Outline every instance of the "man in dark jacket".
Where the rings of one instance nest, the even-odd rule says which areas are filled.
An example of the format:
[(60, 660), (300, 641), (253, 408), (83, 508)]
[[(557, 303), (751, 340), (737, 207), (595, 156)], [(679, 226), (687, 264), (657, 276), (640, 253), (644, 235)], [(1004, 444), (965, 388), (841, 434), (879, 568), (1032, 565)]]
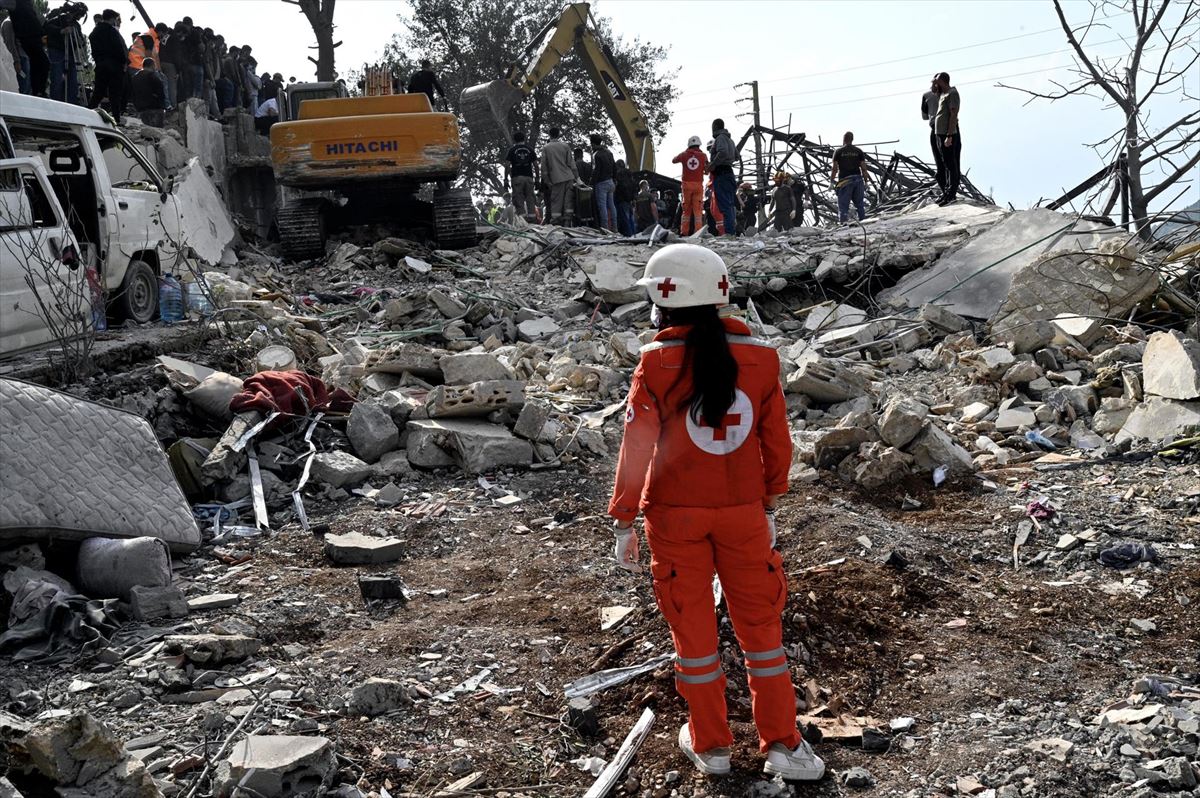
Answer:
[(535, 168), (538, 158), (534, 148), (527, 144), (525, 134), (519, 131), (513, 134), (514, 143), (505, 156), (506, 170), (511, 188), (513, 202), (517, 211), (527, 221), (532, 222), (536, 220), (537, 212), (535, 197)]
[(595, 200), (599, 213), (599, 220), (601, 228), (617, 232), (617, 212), (614, 198), (615, 182), (615, 162), (613, 156), (600, 135), (594, 134), (589, 137), (592, 148), (592, 184), (595, 190)]
[(432, 68), (430, 60), (421, 60), (421, 69), (414, 73), (410, 79), (407, 89), (408, 93), (425, 93), (429, 98), (431, 107), (435, 107), (435, 93), (440, 96), (445, 104), (445, 93)]
[(617, 208), (618, 228), (622, 235), (630, 236), (636, 233), (633, 211), (633, 205), (637, 192), (637, 187), (632, 174), (623, 160), (617, 160), (615, 166), (615, 180), (614, 199)]
[(143, 62), (143, 68), (131, 78), (131, 89), (133, 105), (143, 123), (155, 127), (164, 127), (164, 109), (167, 105), (163, 82), (152, 59), (146, 58)]
[(119, 13), (107, 8), (101, 15), (101, 19), (89, 36), (93, 59), (95, 63), (95, 83), (89, 107), (96, 109), (104, 99), (108, 97), (111, 112), (115, 121), (119, 123), (124, 107), (124, 82), (127, 59), (127, 49), (124, 39), (119, 32), (120, 18)]
[(43, 45), (44, 23), (42, 16), (35, 6), (33, 0), (16, 0), (11, 16), (16, 40), (30, 61), (29, 77), (30, 81), (30, 93), (34, 96), (45, 97), (50, 69), (50, 62)]
[(730, 134), (725, 127), (723, 120), (718, 118), (712, 121), (713, 143), (709, 166), (718, 205), (724, 220), (724, 235), (737, 236), (737, 207), (736, 196), (737, 186), (733, 167), (737, 157), (737, 151)]
[(79, 102), (78, 67), (87, 61), (87, 53), (80, 22), (87, 15), (87, 7), (81, 3), (67, 3), (48, 14), (45, 25), (46, 47), (51, 69), (50, 74), (50, 98), (74, 104)]

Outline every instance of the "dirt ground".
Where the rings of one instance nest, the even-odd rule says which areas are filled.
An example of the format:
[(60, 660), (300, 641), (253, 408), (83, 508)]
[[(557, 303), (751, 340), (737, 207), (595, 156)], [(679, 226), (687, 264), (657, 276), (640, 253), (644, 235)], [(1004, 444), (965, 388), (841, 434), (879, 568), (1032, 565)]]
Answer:
[[(654, 728), (615, 795), (749, 796), (762, 779), (742, 667), (727, 618), (720, 618), (735, 743), (733, 775), (718, 780), (695, 777), (673, 742), (686, 713), (666, 667), (594, 696), (601, 733), (586, 740), (565, 725), (564, 684), (597, 668), (630, 665), (670, 651), (669, 634), (654, 604), (648, 575), (627, 574), (610, 562), (611, 533), (603, 515), (612, 460), (553, 471), (493, 475), (490, 480), (525, 497), (513, 510), (496, 508), (475, 480), (449, 472), (407, 483), (414, 501), (386, 511), (359, 499), (308, 506), (315, 533), (388, 534), (406, 541), (406, 557), (386, 566), (338, 568), (325, 559), (319, 534), (305, 534), (293, 520), (266, 537), (202, 551), (177, 565), (187, 593), (241, 592), (239, 607), (191, 617), (177, 627), (202, 631), (251, 631), (266, 643), (256, 660), (232, 672), (278, 669), (268, 684), (288, 691), (259, 711), (268, 729), (328, 735), (336, 744), (344, 781), (397, 795), (430, 796), (465, 774), (481, 771), (484, 794), (579, 796), (594, 779), (569, 762), (594, 755), (609, 759), (646, 705), (657, 713)], [(794, 787), (795, 795), (953, 795), (958, 776), (973, 775), (988, 785), (1005, 784), (1024, 744), (1091, 717), (1145, 674), (1195, 671), (1200, 635), (1189, 605), (1200, 600), (1196, 466), (1156, 461), (1099, 464), (1046, 474), (1018, 468), (992, 492), (970, 482), (935, 489), (916, 481), (870, 496), (824, 473), (819, 483), (795, 486), (782, 505), (779, 540), (791, 584), (783, 628), (801, 698), (811, 683), (819, 699), (885, 728), (897, 716), (916, 719), (910, 733), (894, 735), (887, 752), (865, 753), (860, 744), (816, 743), (830, 770), (824, 781)], [(84, 705), (126, 739), (160, 729), (180, 752), (205, 750), (200, 721), (212, 706), (149, 702), (141, 711), (117, 710), (108, 702), (142, 672), (127, 665), (20, 666), (5, 662), (0, 673), (12, 696), (21, 685), (43, 689), (55, 707)], [(1096, 544), (1030, 565), (1038, 551), (1053, 550), (1060, 532), (1092, 528), (1108, 536), (1155, 542), (1163, 560), (1124, 576), (1095, 562)], [(1108, 795), (1116, 771), (1021, 758), (1041, 797)], [(372, 675), (414, 684), (417, 701), (375, 720), (338, 715), (336, 698)], [(1061, 527), (1049, 523), (1022, 547), (1023, 566), (1013, 571), (1011, 532), (1029, 499), (1046, 491), (1055, 498)], [(410, 589), (410, 599), (365, 606), (356, 583), (357, 573), (395, 572)], [(855, 792), (838, 784), (838, 774), (856, 765), (869, 769), (876, 786)], [(638, 608), (618, 627), (602, 633), (598, 609), (616, 605)], [(425, 697), (448, 690), (486, 668), (491, 671), (480, 688), (440, 700)], [(1105, 593), (1101, 585), (1145, 579), (1147, 594)], [(1149, 637), (1129, 627), (1130, 618), (1153, 618), (1158, 630)], [(78, 676), (98, 684), (87, 693), (71, 694), (63, 686)], [(135, 624), (124, 632), (126, 643), (162, 630)]]

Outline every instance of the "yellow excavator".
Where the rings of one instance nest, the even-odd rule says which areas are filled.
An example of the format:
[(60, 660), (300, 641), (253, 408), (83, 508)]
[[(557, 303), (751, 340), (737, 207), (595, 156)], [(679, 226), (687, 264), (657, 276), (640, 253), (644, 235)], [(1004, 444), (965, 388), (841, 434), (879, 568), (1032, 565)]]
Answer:
[[(281, 120), (270, 128), (273, 171), (283, 195), (276, 213), (276, 225), (285, 256), (298, 260), (322, 256), (328, 229), (347, 224), (396, 223), (425, 232), (446, 250), (476, 244), (475, 214), (468, 190), (449, 187), (460, 173), (461, 149), (457, 119), (452, 113), (435, 113), (425, 93), (406, 94), (383, 68), (367, 68), (362, 97), (349, 97), (342, 83), (291, 84), (280, 99)], [(431, 198), (423, 199), (418, 193), (428, 183), (435, 187)]]
[(460, 110), (472, 135), (482, 140), (512, 142), (508, 119), (509, 111), (528, 95), (561, 61), (572, 48), (576, 49), (620, 137), (625, 150), (625, 160), (632, 171), (651, 175), (659, 181), (674, 182), (655, 174), (655, 158), (652, 137), (644, 114), (630, 92), (615, 65), (611, 50), (598, 39), (588, 3), (574, 3), (565, 7), (559, 18), (548, 23), (525, 48), (524, 54), (529, 60), (527, 65), (513, 64), (505, 78), (466, 88), (460, 96)]

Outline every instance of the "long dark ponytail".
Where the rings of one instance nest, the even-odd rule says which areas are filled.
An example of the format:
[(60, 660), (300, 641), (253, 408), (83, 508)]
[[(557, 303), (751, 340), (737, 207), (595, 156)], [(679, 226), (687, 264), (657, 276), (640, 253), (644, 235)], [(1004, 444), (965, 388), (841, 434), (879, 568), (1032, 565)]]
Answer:
[(664, 320), (667, 326), (691, 325), (685, 340), (687, 361), (691, 371), (692, 387), (679, 404), (681, 409), (687, 409), (693, 422), (715, 428), (720, 426), (727, 412), (734, 402), (738, 372), (738, 364), (730, 349), (716, 305), (704, 305), (691, 307), (664, 309)]

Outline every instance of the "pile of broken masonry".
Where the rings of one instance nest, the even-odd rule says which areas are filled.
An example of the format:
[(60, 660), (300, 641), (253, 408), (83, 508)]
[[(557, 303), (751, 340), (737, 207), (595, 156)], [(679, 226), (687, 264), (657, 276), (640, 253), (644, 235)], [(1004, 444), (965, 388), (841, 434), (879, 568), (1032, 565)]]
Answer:
[[(653, 337), (645, 294), (634, 284), (649, 256), (669, 235), (622, 239), (594, 231), (525, 226), (493, 230), (475, 250), (445, 252), (374, 229), (354, 229), (319, 262), (285, 264), (270, 245), (237, 244), (238, 265), (203, 274), (218, 312), (197, 322), (213, 342), (188, 358), (165, 357), (136, 375), (111, 402), (150, 419), (201, 527), (203, 553), (236, 566), (236, 549), (296, 523), (309, 532), (305, 503), (364, 503), (431, 511), (421, 491), (429, 473), (449, 468), (477, 477), (500, 505), (522, 498), (487, 481), (523, 469), (593, 469), (619, 445), (623, 398), (640, 347)], [(908, 480), (975, 479), (995, 490), (1005, 466), (1022, 462), (1063, 463), (1197, 446), (1192, 432), (1200, 425), (1200, 347), (1194, 279), (1200, 268), (1197, 234), (1151, 248), (1119, 231), (1047, 211), (1006, 212), (990, 206), (917, 207), (855, 227), (798, 229), (731, 240), (697, 239), (723, 255), (736, 282), (737, 313), (779, 351), (795, 446), (794, 480), (817, 481), (825, 470), (870, 490)], [(327, 705), (329, 701), (297, 693), (266, 671), (227, 677), (224, 668), (254, 655), (258, 641), (234, 618), (207, 625), (206, 632), (90, 646), (100, 663), (143, 667), (167, 657), (179, 667), (153, 671), (159, 700), (198, 702), (214, 735), (195, 751), (166, 753), (153, 734), (124, 746), (86, 711), (87, 680), (62, 707), (12, 695), (0, 729), (29, 773), (78, 795), (229, 794), (239, 782), (268, 797), (327, 787), (348, 798), (369, 792), (324, 737), (252, 735), (243, 728), (255, 710), (215, 699), (261, 681), (281, 703)], [(163, 584), (128, 587), (96, 633), (108, 636), (113, 617), (157, 623), (236, 602), (236, 595), (190, 595)], [(397, 558), (394, 539), (369, 533), (325, 536), (325, 554), (336, 564), (381, 563)], [(408, 686), (371, 680), (330, 711), (364, 715), (414, 699)], [(317, 728), (306, 715), (272, 724), (295, 736)], [(39, 551), (24, 548), (27, 569), (48, 571)], [(140, 692), (114, 708), (131, 713), (144, 704)], [(105, 376), (78, 391), (104, 392)], [(186, 670), (187, 686), (168, 683)]]

